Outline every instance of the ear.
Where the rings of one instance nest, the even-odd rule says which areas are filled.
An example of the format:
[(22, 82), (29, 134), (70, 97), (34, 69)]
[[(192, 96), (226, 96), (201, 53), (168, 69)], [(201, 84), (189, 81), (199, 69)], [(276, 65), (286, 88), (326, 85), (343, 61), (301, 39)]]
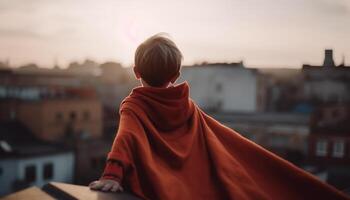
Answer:
[(139, 72), (136, 67), (135, 65), (133, 68), (134, 74), (136, 78), (136, 79), (140, 79), (141, 77)]
[(169, 81), (172, 83), (173, 83), (179, 78), (180, 74), (180, 72), (179, 72)]

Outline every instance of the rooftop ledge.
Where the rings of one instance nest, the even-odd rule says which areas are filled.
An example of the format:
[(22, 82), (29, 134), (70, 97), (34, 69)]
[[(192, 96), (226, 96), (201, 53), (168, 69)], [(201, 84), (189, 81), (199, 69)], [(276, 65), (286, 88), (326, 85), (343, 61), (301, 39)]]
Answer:
[(67, 200), (74, 200), (78, 199), (91, 200), (138, 200), (140, 199), (128, 193), (123, 192), (119, 193), (105, 192), (91, 190), (86, 186), (82, 186), (55, 182), (51, 182), (45, 185), (44, 185), (42, 189), (35, 187), (31, 187), (9, 195), (4, 197), (3, 200), (19, 200), (30, 199), (34, 200), (38, 199), (43, 200), (52, 200), (56, 199)]

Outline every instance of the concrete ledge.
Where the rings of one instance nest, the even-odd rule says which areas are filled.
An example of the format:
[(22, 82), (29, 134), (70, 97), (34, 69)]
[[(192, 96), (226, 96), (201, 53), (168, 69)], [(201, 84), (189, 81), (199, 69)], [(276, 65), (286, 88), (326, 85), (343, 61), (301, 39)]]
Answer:
[(44, 200), (54, 200), (55, 198), (51, 196), (37, 187), (32, 187), (16, 192), (2, 198), (0, 199), (5, 200), (22, 200), (26, 199), (37, 200), (41, 199)]
[(70, 200), (84, 199), (85, 200), (140, 200), (136, 197), (134, 195), (123, 192), (124, 193), (118, 193), (95, 191), (91, 190), (86, 186), (82, 186), (70, 184), (54, 182), (47, 183), (42, 189), (36, 187), (32, 187), (9, 195), (3, 198), (3, 200), (13, 200), (30, 199), (34, 200), (37, 199), (44, 200), (48, 199), (49, 200), (53, 199)]

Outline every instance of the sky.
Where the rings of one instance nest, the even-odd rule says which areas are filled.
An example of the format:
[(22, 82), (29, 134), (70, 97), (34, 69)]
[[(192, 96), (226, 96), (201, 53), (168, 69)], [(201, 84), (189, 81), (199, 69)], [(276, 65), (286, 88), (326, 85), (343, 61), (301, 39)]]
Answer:
[(150, 36), (159, 32), (165, 32), (169, 34), (184, 54), (184, 65), (205, 62), (238, 62), (242, 59), (247, 67), (282, 67), (299, 68), (303, 63), (314, 64), (322, 64), (325, 48), (333, 48), (336, 65), (340, 63), (343, 56), (350, 66), (350, 0), (176, 0), (172, 1), (160, 0), (8, 0), (0, 0), (0, 62), (9, 61), (12, 66), (17, 66), (30, 63), (36, 63), (43, 67), (53, 67), (56, 62), (63, 68), (73, 61), (81, 62), (87, 59), (92, 59), (98, 62), (115, 61), (127, 66), (132, 65), (134, 53), (137, 45)]

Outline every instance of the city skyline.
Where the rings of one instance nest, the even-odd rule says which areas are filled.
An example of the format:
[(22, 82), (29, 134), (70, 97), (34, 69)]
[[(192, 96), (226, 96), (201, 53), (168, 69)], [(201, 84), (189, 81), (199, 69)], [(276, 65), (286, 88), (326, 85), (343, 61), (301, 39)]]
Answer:
[(138, 44), (148, 37), (159, 32), (167, 32), (172, 37), (184, 54), (184, 64), (188, 65), (205, 61), (212, 62), (236, 62), (243, 60), (247, 67), (291, 67), (298, 68), (305, 64), (321, 64), (323, 60), (323, 51), (327, 48), (334, 48), (334, 57), (336, 64), (340, 64), (344, 55), (346, 63), (350, 58), (350, 26), (350, 2), (345, 0), (322, 0), (318, 1), (308, 0), (304, 1), (300, 0), (293, 1), (283, 0), (277, 2), (270, 0), (262, 2), (257, 0), (237, 1), (203, 1), (193, 0), (185, 2), (173, 1), (166, 2), (160, 1), (117, 1), (107, 0), (102, 4), (97, 1), (72, 1), (12, 0), (5, 0), (0, 2), (0, 40), (0, 61), (9, 60), (11, 65), (16, 66), (34, 62), (43, 67), (53, 67), (55, 63), (65, 68), (72, 61), (82, 61), (88, 58), (98, 62), (113, 61), (121, 62), (125, 66), (130, 66), (133, 62), (133, 54)]

